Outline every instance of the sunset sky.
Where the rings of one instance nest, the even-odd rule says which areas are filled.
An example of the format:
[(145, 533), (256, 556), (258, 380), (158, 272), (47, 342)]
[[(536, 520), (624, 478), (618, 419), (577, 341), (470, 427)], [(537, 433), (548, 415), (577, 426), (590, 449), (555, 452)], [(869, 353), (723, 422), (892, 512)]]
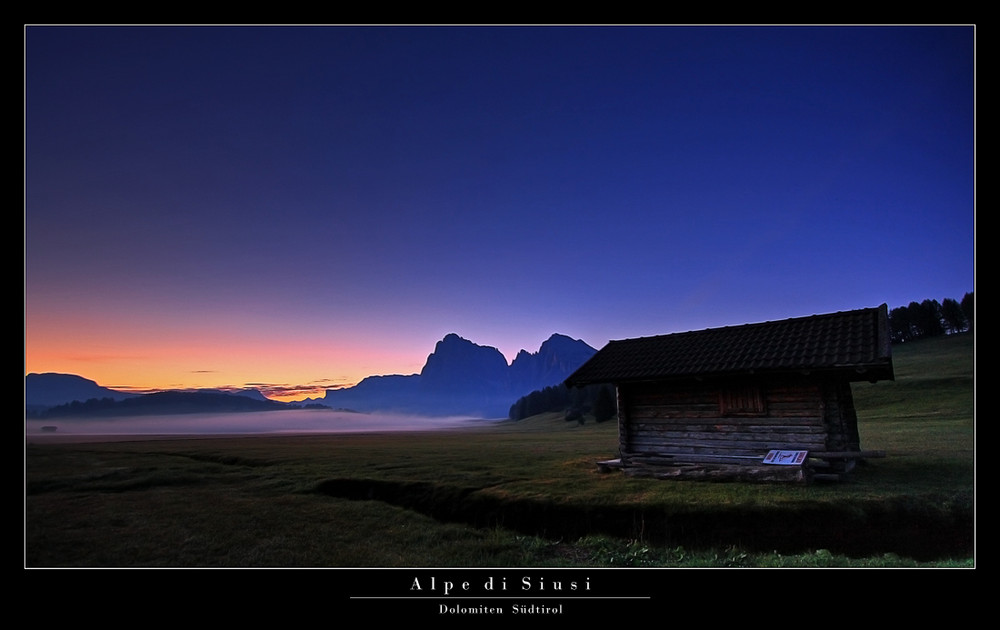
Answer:
[(964, 27), (29, 27), (24, 29), (25, 113), (25, 372), (72, 372), (113, 388), (259, 387), (275, 396), (355, 383), (367, 375), (417, 373), (438, 340), (452, 332), (513, 357), (558, 332), (599, 347), (618, 339), (932, 299), (958, 298), (975, 289), (975, 29)]

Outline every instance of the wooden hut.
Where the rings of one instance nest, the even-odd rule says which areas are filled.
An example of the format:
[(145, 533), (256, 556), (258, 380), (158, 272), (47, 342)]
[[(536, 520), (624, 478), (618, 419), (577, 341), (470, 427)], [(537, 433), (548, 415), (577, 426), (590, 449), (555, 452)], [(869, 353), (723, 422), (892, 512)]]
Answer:
[(601, 463), (621, 467), (627, 474), (673, 478), (784, 480), (807, 482), (814, 479), (837, 479), (851, 470), (858, 459), (882, 454), (862, 451), (850, 382), (894, 380), (886, 304), (878, 307), (767, 322), (610, 342), (566, 380), (568, 387), (608, 382), (617, 388), (620, 459)]

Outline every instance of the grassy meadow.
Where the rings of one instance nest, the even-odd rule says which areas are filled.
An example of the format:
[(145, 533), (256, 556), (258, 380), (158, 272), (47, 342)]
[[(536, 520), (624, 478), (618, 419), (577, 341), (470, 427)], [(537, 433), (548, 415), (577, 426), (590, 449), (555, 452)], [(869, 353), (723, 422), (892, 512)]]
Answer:
[(76, 441), (50, 435), (25, 439), (25, 567), (974, 567), (974, 337), (962, 335), (914, 342), (894, 348), (896, 381), (853, 385), (864, 450), (886, 450), (887, 457), (864, 461), (847, 482), (806, 486), (652, 480), (598, 472), (595, 461), (617, 456), (617, 424), (567, 423), (558, 414), (455, 430), (384, 433), (183, 437)]

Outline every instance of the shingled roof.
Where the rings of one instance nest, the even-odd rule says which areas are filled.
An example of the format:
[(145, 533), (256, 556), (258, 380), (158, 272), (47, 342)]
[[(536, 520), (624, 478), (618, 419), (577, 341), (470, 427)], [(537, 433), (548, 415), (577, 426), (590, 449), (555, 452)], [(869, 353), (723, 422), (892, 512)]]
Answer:
[(894, 380), (888, 326), (888, 309), (884, 303), (880, 307), (649, 337), (611, 341), (565, 381), (568, 386), (579, 386), (596, 383), (614, 383), (682, 378), (787, 373), (836, 373), (838, 377), (853, 381)]

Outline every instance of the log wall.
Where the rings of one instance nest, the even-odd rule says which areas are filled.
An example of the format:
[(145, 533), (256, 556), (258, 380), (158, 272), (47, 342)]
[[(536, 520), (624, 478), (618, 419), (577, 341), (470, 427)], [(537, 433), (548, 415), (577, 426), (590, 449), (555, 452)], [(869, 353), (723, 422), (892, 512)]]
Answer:
[(729, 465), (758, 465), (769, 450), (806, 450), (815, 452), (860, 450), (856, 417), (849, 383), (829, 383), (795, 380), (750, 383), (749, 387), (754, 393), (747, 394), (748, 384), (734, 382), (671, 384), (644, 383), (619, 386), (620, 452), (624, 466), (676, 465), (686, 463), (725, 463)]

